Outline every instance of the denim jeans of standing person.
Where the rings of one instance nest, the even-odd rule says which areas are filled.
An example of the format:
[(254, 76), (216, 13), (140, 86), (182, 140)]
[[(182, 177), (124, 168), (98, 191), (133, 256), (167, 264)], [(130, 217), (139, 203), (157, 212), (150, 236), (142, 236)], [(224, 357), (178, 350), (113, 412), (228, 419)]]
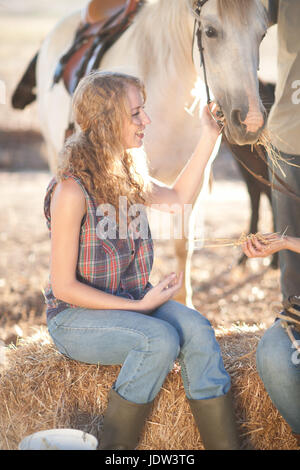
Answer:
[[(283, 417), (291, 427), (295, 434), (300, 434), (300, 356), (285, 330), (281, 327), (281, 323), (278, 319), (266, 332), (258, 345), (257, 354), (257, 366), (259, 374), (272, 401)], [(297, 237), (300, 237), (300, 206), (298, 201), (280, 192), (273, 190), (272, 195), (272, 203), (275, 221), (275, 231)], [(300, 295), (300, 255), (289, 250), (281, 250), (279, 254), (279, 260), (281, 276), (281, 288), (283, 300), (287, 300), (291, 296)], [(300, 168), (291, 165), (280, 160), (280, 165), (286, 176), (283, 180), (293, 189), (296, 194), (300, 195)], [(293, 164), (300, 165), (300, 155), (289, 155), (281, 152), (282, 158)], [(295, 337), (300, 346), (300, 336), (296, 331)], [(270, 182), (274, 179), (271, 171), (270, 172)], [(274, 169), (278, 174), (278, 169)]]
[[(267, 391), (272, 401), (282, 416), (290, 426), (294, 434), (300, 434), (300, 354), (297, 350), (296, 345), (292, 343), (280, 320), (276, 320), (274, 324), (266, 331), (259, 344), (257, 350), (257, 369)], [(300, 334), (295, 331), (294, 334), (298, 347), (300, 344)]]
[(149, 315), (124, 310), (90, 310), (82, 308), (70, 308), (61, 312), (48, 322), (49, 332), (59, 351), (71, 358), (86, 363), (108, 365), (123, 364), (114, 386), (115, 391), (126, 400), (139, 404), (148, 403), (154, 399), (164, 382), (176, 359), (180, 362), (183, 382), (187, 398), (198, 400), (220, 397), (228, 392), (230, 387), (230, 378), (224, 368), (221, 352), (212, 327), (208, 320), (198, 312), (171, 299)]

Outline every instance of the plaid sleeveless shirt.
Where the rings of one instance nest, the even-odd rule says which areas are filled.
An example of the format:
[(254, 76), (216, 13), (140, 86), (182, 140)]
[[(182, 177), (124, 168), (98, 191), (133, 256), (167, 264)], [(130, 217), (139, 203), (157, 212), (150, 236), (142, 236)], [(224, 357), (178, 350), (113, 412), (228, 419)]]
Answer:
[[(79, 178), (69, 174), (79, 185), (85, 195), (87, 211), (83, 219), (80, 232), (78, 258), (76, 272), (77, 280), (107, 293), (123, 297), (137, 300), (141, 299), (152, 286), (149, 282), (149, 278), (153, 262), (153, 243), (149, 227), (147, 237), (133, 237), (129, 230), (126, 237), (118, 237), (118, 228), (116, 237), (110, 238), (99, 237), (98, 225), (105, 215), (98, 215), (96, 201), (87, 191)], [(50, 279), (44, 293), (47, 308), (46, 312), (48, 321), (64, 309), (77, 307), (58, 299), (53, 295)], [(44, 202), (44, 212), (51, 238), (51, 224), (50, 207), (51, 197), (57, 182), (54, 177), (48, 185)]]

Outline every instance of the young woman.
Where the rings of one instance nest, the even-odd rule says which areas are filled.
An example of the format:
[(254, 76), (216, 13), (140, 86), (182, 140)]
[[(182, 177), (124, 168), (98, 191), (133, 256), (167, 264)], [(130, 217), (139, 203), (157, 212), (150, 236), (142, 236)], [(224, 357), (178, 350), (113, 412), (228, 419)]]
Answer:
[[(139, 236), (129, 209), (137, 204), (145, 219), (144, 204), (160, 204), (181, 207), (194, 201), (207, 163), (219, 134), (219, 128), (205, 107), (201, 119), (201, 133), (196, 149), (172, 187), (162, 186), (141, 178), (130, 149), (142, 147), (145, 129), (151, 121), (145, 111), (145, 88), (137, 78), (123, 74), (97, 71), (92, 73), (80, 81), (73, 98), (73, 110), (77, 128), (76, 134), (67, 141), (62, 152), (60, 165), (56, 177), (50, 182), (45, 199), (45, 213), (51, 234), (51, 269), (50, 282), (45, 293), (47, 304), (47, 319), (49, 331), (58, 349), (72, 359), (93, 364), (123, 364), (119, 374), (110, 392), (100, 443), (100, 449), (133, 449), (137, 447), (139, 435), (152, 404), (175, 360), (179, 361), (186, 394), (206, 449), (238, 449), (238, 443), (230, 392), (230, 379), (224, 367), (219, 347), (209, 321), (198, 312), (171, 300), (182, 284), (182, 275), (170, 274), (154, 287), (148, 282), (154, 256), (150, 230)], [(120, 196), (127, 198), (128, 212), (120, 202)]]

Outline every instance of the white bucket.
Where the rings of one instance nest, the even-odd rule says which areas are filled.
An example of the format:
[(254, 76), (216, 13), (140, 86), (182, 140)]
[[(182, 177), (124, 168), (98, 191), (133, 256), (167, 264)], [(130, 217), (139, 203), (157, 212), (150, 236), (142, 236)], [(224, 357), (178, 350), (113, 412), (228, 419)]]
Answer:
[(54, 429), (41, 431), (25, 437), (18, 445), (19, 450), (96, 450), (98, 443), (97, 439), (92, 435), (79, 430), (71, 429), (64, 429)]

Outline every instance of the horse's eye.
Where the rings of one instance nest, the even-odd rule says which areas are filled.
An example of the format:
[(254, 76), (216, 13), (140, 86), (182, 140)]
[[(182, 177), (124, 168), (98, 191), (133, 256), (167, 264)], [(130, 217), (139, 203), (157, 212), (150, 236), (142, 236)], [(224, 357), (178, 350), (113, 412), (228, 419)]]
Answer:
[(218, 35), (218, 33), (216, 29), (210, 26), (206, 28), (205, 33), (208, 36), (206, 37), (212, 38), (216, 38)]

